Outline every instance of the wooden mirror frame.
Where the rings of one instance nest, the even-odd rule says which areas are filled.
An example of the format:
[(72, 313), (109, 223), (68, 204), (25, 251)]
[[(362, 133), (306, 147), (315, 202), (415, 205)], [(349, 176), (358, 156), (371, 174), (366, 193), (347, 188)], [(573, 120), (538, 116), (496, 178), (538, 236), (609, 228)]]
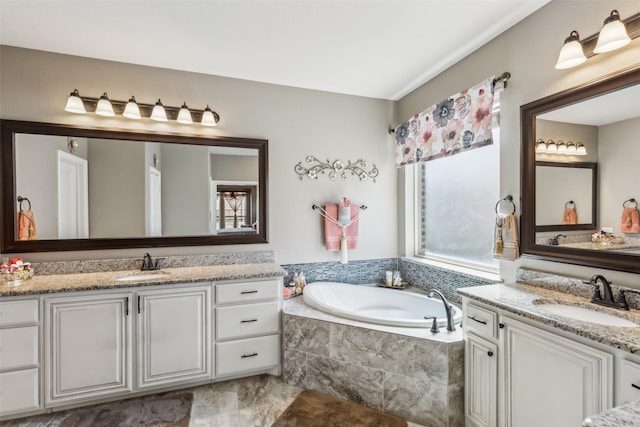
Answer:
[[(174, 134), (158, 134), (154, 133), (98, 129), (47, 123), (6, 120), (0, 120), (0, 200), (2, 200), (0, 238), (0, 252), (7, 253), (116, 249), (150, 247), (195, 246), (250, 244), (268, 243), (267, 197), (268, 161), (268, 140), (216, 136), (210, 137), (185, 136)], [(15, 139), (15, 134), (34, 134), (68, 136), (195, 145), (212, 146), (228, 146), (258, 150), (258, 229), (256, 234), (237, 234), (185, 236), (119, 238), (101, 238), (19, 241), (16, 237), (16, 208)]]
[(640, 66), (633, 67), (599, 78), (584, 84), (546, 97), (521, 106), (521, 235), (521, 254), (525, 257), (557, 262), (635, 273), (640, 273), (640, 255), (636, 255), (619, 252), (601, 251), (536, 244), (536, 236), (535, 213), (536, 208), (535, 193), (535, 167), (536, 163), (535, 152), (535, 141), (536, 117), (541, 114), (601, 95), (635, 85), (640, 83)]

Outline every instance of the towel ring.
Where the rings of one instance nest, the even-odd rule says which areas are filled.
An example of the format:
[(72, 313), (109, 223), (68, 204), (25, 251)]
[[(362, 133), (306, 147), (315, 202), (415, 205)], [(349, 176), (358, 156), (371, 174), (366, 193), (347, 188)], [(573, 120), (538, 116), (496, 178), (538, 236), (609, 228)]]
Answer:
[(31, 203), (29, 199), (21, 196), (18, 196), (17, 199), (20, 205), (19, 204), (19, 208), (21, 212), (24, 211), (22, 205), (22, 204), (25, 200), (28, 204), (28, 206), (27, 210), (30, 211), (31, 209)]
[(637, 208), (638, 206), (638, 202), (633, 198), (631, 198), (623, 202), (623, 208), (630, 207), (632, 206), (626, 206), (627, 203), (634, 203), (634, 205), (633, 207)]
[(497, 202), (495, 206), (495, 213), (498, 214), (499, 214), (498, 208), (499, 208), (500, 203), (504, 201), (505, 202), (510, 203), (512, 206), (512, 210), (511, 214), (515, 213), (516, 207), (514, 202), (513, 204), (513, 199), (511, 195), (509, 195), (505, 197)]
[[(575, 208), (576, 206), (573, 200), (570, 201), (566, 203), (565, 204), (565, 208), (569, 208), (570, 207)], [(569, 206), (569, 205), (573, 205), (574, 206)]]

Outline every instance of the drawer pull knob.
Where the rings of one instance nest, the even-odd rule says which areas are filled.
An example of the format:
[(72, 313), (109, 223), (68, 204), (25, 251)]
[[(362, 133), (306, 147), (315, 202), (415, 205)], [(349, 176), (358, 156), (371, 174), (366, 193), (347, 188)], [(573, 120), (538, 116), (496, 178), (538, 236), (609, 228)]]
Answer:
[(241, 323), (247, 323), (256, 322), (259, 320), (257, 319), (251, 319), (247, 320), (241, 320), (240, 324)]
[(258, 353), (254, 353), (250, 354), (245, 354), (240, 357), (242, 358), (247, 358), (254, 357), (258, 355)]
[(241, 291), (241, 294), (247, 294), (258, 293), (258, 291), (257, 290), (253, 290), (251, 291)]
[(489, 357), (491, 357), (495, 354), (491, 351), (487, 351), (489, 352), (487, 353)]
[(640, 386), (637, 385), (633, 383), (632, 382), (631, 386), (636, 389), (640, 390)]
[(480, 320), (472, 316), (466, 316), (470, 319), (476, 322), (480, 323), (484, 325), (487, 325), (487, 322), (482, 320)]

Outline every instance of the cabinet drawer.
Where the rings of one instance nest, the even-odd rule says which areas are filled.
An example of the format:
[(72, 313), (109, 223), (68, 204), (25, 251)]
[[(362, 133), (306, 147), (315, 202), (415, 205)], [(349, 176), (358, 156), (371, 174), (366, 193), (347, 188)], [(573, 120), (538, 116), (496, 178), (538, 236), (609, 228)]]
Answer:
[(280, 362), (280, 334), (270, 336), (239, 340), (221, 343), (216, 343), (216, 370), (217, 376), (220, 376), (244, 372), (248, 372), (277, 366)]
[(640, 364), (635, 363), (624, 359), (621, 364), (621, 372), (620, 379), (621, 383), (619, 388), (620, 396), (618, 404), (621, 404), (640, 400)]
[(0, 414), (3, 415), (20, 411), (34, 410), (39, 408), (39, 397), (38, 380), (39, 374), (37, 368), (24, 370), (0, 373)]
[(264, 303), (248, 304), (216, 308), (216, 337), (219, 340), (277, 333), (279, 329), (280, 314), (278, 301)]
[(33, 367), (38, 365), (38, 326), (30, 326), (28, 327), (9, 328), (0, 330), (0, 370), (14, 369), (25, 367)]
[(8, 326), (27, 323), (36, 323), (39, 321), (38, 310), (38, 301), (36, 298), (31, 300), (7, 301), (0, 302), (0, 326)]
[(216, 300), (218, 304), (252, 302), (262, 300), (277, 299), (280, 295), (280, 279), (269, 279), (266, 280), (221, 284), (216, 284)]
[(463, 324), (466, 331), (471, 331), (482, 337), (493, 338), (497, 338), (497, 314), (483, 308), (468, 303), (464, 308), (464, 315)]

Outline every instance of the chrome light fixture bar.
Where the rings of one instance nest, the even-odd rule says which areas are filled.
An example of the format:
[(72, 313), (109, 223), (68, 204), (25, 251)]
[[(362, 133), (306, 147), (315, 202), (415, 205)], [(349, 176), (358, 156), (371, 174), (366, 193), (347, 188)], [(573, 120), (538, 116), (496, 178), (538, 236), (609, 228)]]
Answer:
[(116, 116), (121, 115), (127, 118), (132, 119), (149, 118), (158, 121), (167, 121), (172, 120), (185, 125), (196, 123), (209, 127), (216, 126), (220, 120), (220, 116), (208, 106), (204, 110), (192, 109), (187, 107), (186, 103), (183, 103), (182, 107), (175, 107), (163, 105), (160, 99), (154, 104), (146, 104), (137, 102), (133, 95), (128, 101), (110, 100), (105, 92), (100, 98), (80, 96), (79, 90), (75, 89), (70, 93), (65, 107), (65, 111), (79, 114), (90, 112), (105, 116)]
[(574, 30), (566, 40), (560, 52), (555, 68), (560, 69), (570, 68), (581, 64), (587, 59), (596, 55), (615, 50), (624, 46), (634, 39), (640, 37), (640, 12), (624, 20), (620, 20), (620, 15), (617, 10), (613, 10), (610, 15), (605, 19), (601, 31), (586, 38), (581, 41), (579, 39), (578, 32)]

